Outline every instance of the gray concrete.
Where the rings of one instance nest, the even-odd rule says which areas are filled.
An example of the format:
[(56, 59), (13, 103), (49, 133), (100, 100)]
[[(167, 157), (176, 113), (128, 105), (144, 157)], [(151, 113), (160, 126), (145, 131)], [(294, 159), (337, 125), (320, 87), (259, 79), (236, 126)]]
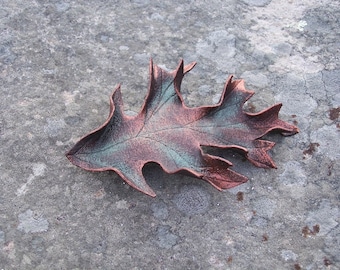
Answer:
[[(338, 0), (254, 0), (164, 1), (142, 0), (120, 1), (54, 1), (50, 0), (22, 1), (2, 0), (0, 6), (0, 144), (0, 186), (0, 269), (311, 269), (340, 269), (339, 187), (340, 27), (340, 4)], [(246, 86), (257, 93), (245, 108), (258, 111), (277, 102), (284, 102), (280, 118), (298, 125), (301, 132), (294, 137), (268, 136), (278, 144), (271, 153), (278, 167), (275, 171), (255, 168), (236, 154), (224, 153), (235, 165), (235, 169), (249, 177), (250, 182), (221, 193), (205, 182), (178, 174), (167, 175), (157, 166), (151, 165), (144, 168), (147, 181), (159, 196), (151, 198), (129, 187), (113, 172), (93, 173), (82, 170), (69, 163), (64, 154), (80, 137), (102, 124), (109, 112), (109, 96), (117, 83), (121, 83), (126, 112), (138, 112), (147, 90), (148, 64), (150, 56), (163, 68), (174, 69), (182, 57), (186, 63), (197, 61), (199, 65), (184, 79), (183, 90), (186, 103), (192, 106), (217, 102), (225, 80), (230, 73), (246, 80)]]

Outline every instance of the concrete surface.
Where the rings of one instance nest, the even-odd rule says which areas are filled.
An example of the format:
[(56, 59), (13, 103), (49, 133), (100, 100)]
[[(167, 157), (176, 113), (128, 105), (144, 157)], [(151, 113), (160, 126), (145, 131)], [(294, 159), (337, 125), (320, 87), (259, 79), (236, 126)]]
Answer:
[[(340, 269), (339, 187), (340, 27), (340, 4), (338, 0), (250, 0), (170, 1), (136, 0), (56, 1), (48, 0), (22, 1), (0, 0), (0, 11), (0, 141), (1, 145), (0, 160), (0, 269), (311, 269)], [(151, 55), (155, 62), (165, 68), (174, 69), (182, 57), (186, 63), (197, 61), (198, 65), (184, 80), (183, 91), (187, 104), (194, 106), (218, 101), (225, 80), (229, 74), (245, 79), (247, 87), (257, 92), (245, 108), (256, 111), (280, 101), (284, 103), (280, 118), (299, 126), (301, 133), (292, 137), (270, 136), (277, 144), (271, 153), (278, 166), (277, 170), (256, 169), (234, 153), (220, 153), (232, 160), (236, 170), (251, 178), (247, 184), (221, 193), (205, 182), (181, 175), (167, 175), (156, 165), (146, 166), (145, 173), (147, 180), (158, 196), (152, 199), (129, 187), (114, 172), (90, 173), (71, 165), (63, 155), (79, 138), (103, 123), (109, 113), (109, 96), (116, 85), (121, 82), (125, 108), (129, 113), (138, 112), (147, 90), (148, 64)]]

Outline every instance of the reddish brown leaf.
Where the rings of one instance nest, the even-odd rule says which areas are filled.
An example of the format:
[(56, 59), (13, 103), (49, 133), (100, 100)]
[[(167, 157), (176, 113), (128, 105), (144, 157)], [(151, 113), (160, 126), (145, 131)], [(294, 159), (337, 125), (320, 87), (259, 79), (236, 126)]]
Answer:
[(150, 79), (148, 93), (141, 110), (137, 116), (131, 117), (124, 114), (120, 86), (116, 88), (110, 100), (110, 113), (106, 122), (100, 127), (84, 137), (67, 153), (67, 157), (73, 164), (90, 171), (99, 171), (112, 170), (119, 174), (129, 185), (151, 196), (155, 196), (154, 192), (147, 184), (142, 173), (143, 166), (149, 162), (156, 162), (168, 173), (174, 173), (180, 171), (186, 171), (196, 177), (207, 181), (219, 190), (234, 187), (247, 181), (246, 177), (229, 169), (232, 165), (229, 161), (217, 156), (211, 155), (203, 152), (201, 146), (210, 146), (220, 148), (232, 148), (242, 152), (248, 160), (256, 166), (263, 168), (275, 168), (275, 164), (267, 152), (274, 146), (274, 142), (260, 139), (270, 131), (277, 130), (284, 135), (293, 135), (299, 131), (296, 127), (279, 119), (278, 114), (282, 104), (277, 104), (258, 113), (248, 113), (243, 111), (242, 106), (254, 93), (245, 89), (243, 80), (232, 80), (232, 76), (227, 80), (219, 103), (215, 105), (190, 108), (186, 106), (180, 93), (180, 87), (184, 75), (194, 67), (195, 63), (185, 66), (182, 60), (175, 71), (169, 73), (154, 64), (150, 61)]

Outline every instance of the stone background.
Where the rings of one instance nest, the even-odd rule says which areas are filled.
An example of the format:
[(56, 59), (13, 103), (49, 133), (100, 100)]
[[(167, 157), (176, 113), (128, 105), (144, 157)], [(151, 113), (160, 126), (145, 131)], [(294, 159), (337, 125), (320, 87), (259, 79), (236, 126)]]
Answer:
[[(339, 187), (340, 39), (340, 2), (336, 0), (229, 0), (173, 1), (136, 0), (56, 1), (48, 0), (22, 1), (0, 0), (0, 7), (0, 173), (0, 269), (340, 269)], [(301, 133), (292, 137), (268, 136), (277, 143), (271, 154), (277, 165), (277, 170), (256, 169), (236, 154), (224, 153), (234, 164), (234, 168), (251, 179), (245, 184), (221, 193), (205, 182), (178, 174), (167, 175), (156, 165), (147, 165), (144, 171), (147, 181), (159, 196), (151, 198), (129, 187), (113, 172), (91, 173), (71, 165), (64, 155), (80, 137), (102, 124), (109, 113), (109, 96), (116, 85), (121, 82), (126, 113), (138, 112), (146, 93), (148, 82), (148, 65), (150, 57), (163, 68), (174, 69), (182, 57), (186, 63), (197, 60), (198, 66), (184, 78), (183, 91), (186, 104), (195, 106), (217, 102), (228, 74), (245, 79), (247, 87), (257, 92), (245, 108), (258, 111), (277, 102), (282, 102), (281, 118), (298, 126)]]

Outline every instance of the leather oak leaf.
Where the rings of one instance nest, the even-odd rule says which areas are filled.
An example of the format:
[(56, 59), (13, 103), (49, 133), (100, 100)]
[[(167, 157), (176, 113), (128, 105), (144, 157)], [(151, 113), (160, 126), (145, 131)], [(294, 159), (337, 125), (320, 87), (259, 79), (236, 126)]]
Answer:
[(124, 114), (120, 85), (116, 88), (110, 99), (110, 115), (104, 124), (81, 139), (66, 155), (72, 163), (86, 170), (93, 171), (113, 170), (125, 181), (134, 188), (150, 196), (156, 196), (153, 190), (148, 186), (142, 173), (143, 166), (149, 162), (156, 162), (168, 173), (175, 173), (181, 171), (185, 171), (196, 177), (207, 181), (219, 190), (231, 188), (248, 181), (246, 177), (230, 169), (232, 163), (221, 157), (206, 153), (202, 150), (202, 146), (207, 146), (226, 149), (231, 148), (241, 152), (255, 166), (263, 168), (275, 168), (275, 164), (268, 153), (275, 143), (261, 138), (268, 133), (275, 130), (284, 135), (292, 135), (298, 132), (297, 127), (279, 119), (278, 114), (282, 104), (277, 104), (258, 113), (251, 113), (243, 111), (243, 105), (254, 93), (245, 89), (244, 80), (232, 80), (232, 75), (228, 78), (218, 104), (191, 108), (185, 105), (180, 90), (182, 78), (195, 66), (195, 62), (185, 66), (182, 60), (175, 71), (168, 72), (153, 64), (151, 59), (150, 64), (150, 77), (148, 92), (139, 114), (133, 117)]

